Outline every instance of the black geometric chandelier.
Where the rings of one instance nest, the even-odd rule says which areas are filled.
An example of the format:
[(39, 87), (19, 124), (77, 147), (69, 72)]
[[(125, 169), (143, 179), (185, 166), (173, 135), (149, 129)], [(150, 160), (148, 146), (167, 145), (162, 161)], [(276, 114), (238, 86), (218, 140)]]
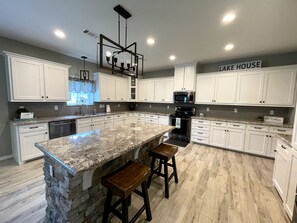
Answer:
[[(118, 73), (133, 77), (138, 78), (138, 75), (143, 75), (143, 71), (144, 55), (137, 53), (137, 43), (135, 42), (127, 46), (127, 19), (131, 17), (131, 14), (127, 11), (120, 5), (117, 5), (114, 9), (118, 14), (118, 44), (114, 41), (102, 34), (100, 34), (99, 41), (100, 41), (97, 45), (97, 63), (98, 67), (103, 68), (111, 69), (113, 74)], [(121, 44), (121, 28), (120, 24), (122, 16), (125, 20), (125, 44), (123, 47)], [(105, 58), (106, 62), (104, 64), (103, 60)], [(105, 66), (106, 64), (110, 67)]]

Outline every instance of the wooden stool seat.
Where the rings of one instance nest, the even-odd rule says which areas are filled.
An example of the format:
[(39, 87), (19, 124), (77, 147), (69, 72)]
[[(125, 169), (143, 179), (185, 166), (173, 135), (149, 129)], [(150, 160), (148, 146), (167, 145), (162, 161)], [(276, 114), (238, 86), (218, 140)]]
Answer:
[[(150, 175), (151, 172), (149, 168), (141, 164), (131, 161), (129, 161), (126, 165), (113, 173), (106, 176), (102, 178), (102, 185), (108, 189), (107, 194), (102, 222), (107, 223), (108, 221), (108, 217), (110, 212), (114, 213), (117, 217), (121, 219), (123, 223), (128, 223), (128, 207), (131, 202), (131, 195), (133, 191), (144, 199), (144, 204), (132, 219), (130, 222), (135, 222), (144, 210), (146, 210), (147, 219), (149, 222), (152, 218), (147, 189), (147, 179)], [(116, 195), (121, 198), (112, 205), (112, 195)], [(122, 214), (117, 210), (117, 206), (122, 204)], [(136, 188), (141, 185), (142, 191), (140, 191)]]
[(178, 147), (166, 144), (162, 144), (157, 147), (149, 151), (150, 156), (153, 156), (160, 159), (169, 161), (171, 158), (175, 156), (175, 155), (178, 151)]
[(121, 197), (122, 198), (126, 198), (144, 181), (149, 177), (150, 173), (150, 168), (135, 162), (130, 162), (122, 168), (111, 175), (106, 176), (102, 180), (102, 184), (108, 189), (113, 191), (113, 193)]
[[(157, 147), (149, 151), (149, 155), (152, 157), (151, 168), (151, 173), (148, 179), (148, 183), (147, 187), (149, 188), (152, 180), (152, 176), (155, 174), (159, 176), (164, 177), (165, 181), (165, 197), (169, 199), (169, 182), (174, 176), (175, 180), (175, 183), (178, 183), (177, 169), (176, 166), (175, 155), (178, 151), (178, 147), (173, 145), (165, 144), (162, 143)], [(168, 166), (172, 167), (173, 168), (173, 172), (169, 177), (168, 174)], [(156, 169), (155, 166), (156, 159), (159, 159), (159, 165)], [(162, 173), (162, 165), (164, 165), (164, 173)], [(171, 159), (172, 160), (172, 164), (167, 162)]]

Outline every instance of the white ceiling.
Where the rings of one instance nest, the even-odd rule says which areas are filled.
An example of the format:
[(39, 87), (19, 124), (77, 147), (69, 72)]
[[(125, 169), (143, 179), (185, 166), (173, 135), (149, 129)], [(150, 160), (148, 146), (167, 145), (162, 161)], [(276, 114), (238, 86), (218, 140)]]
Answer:
[[(138, 52), (145, 55), (145, 71), (156, 70), (171, 67), (175, 64), (195, 62), (209, 62), (249, 56), (287, 52), (297, 50), (297, 0), (250, 0), (246, 1), (230, 0), (129, 0), (122, 1), (108, 0), (0, 0), (1, 7), (0, 20), (0, 35), (79, 58), (83, 55), (87, 56), (91, 62), (96, 60), (96, 40), (82, 33), (86, 27), (100, 34), (101, 33), (117, 41), (117, 15), (112, 8), (119, 3), (133, 15), (128, 21), (128, 43), (136, 41), (138, 45)], [(233, 12), (237, 15), (235, 21), (228, 25), (223, 25), (221, 21), (223, 16), (229, 12)], [(53, 34), (53, 29), (62, 29), (68, 36), (63, 40), (56, 38)], [(156, 39), (155, 46), (148, 46), (145, 41), (150, 35)], [(224, 46), (231, 41), (235, 46), (231, 52), (224, 51)], [(177, 60), (171, 63), (168, 58), (170, 54), (176, 54)]]

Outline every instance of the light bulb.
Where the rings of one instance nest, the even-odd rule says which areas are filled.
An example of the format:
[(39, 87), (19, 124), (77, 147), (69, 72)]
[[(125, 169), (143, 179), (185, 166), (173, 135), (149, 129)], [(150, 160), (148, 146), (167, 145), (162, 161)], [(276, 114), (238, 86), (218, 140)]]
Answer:
[(106, 51), (106, 57), (111, 57), (111, 55), (112, 55), (110, 51)]

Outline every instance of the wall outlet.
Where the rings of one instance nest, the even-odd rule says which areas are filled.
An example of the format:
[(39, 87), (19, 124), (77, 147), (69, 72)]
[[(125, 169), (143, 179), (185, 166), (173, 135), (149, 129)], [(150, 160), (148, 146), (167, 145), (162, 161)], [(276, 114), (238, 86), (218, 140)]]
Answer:
[(118, 107), (120, 107), (120, 104), (118, 104)]
[(270, 115), (274, 115), (274, 113), (275, 115), (274, 110), (270, 110)]
[(167, 109), (170, 109), (170, 107), (171, 106), (167, 105)]
[(238, 109), (236, 108), (234, 108), (234, 113), (237, 113), (238, 111)]
[(210, 109), (208, 106), (206, 109), (207, 112), (211, 110)]
[(150, 108), (153, 106), (149, 105), (149, 109)]
[(136, 104), (136, 107), (138, 107), (138, 104)]
[(55, 105), (54, 108), (55, 111), (59, 110), (58, 109), (58, 105)]
[(19, 109), (24, 109), (24, 106), (19, 106)]

